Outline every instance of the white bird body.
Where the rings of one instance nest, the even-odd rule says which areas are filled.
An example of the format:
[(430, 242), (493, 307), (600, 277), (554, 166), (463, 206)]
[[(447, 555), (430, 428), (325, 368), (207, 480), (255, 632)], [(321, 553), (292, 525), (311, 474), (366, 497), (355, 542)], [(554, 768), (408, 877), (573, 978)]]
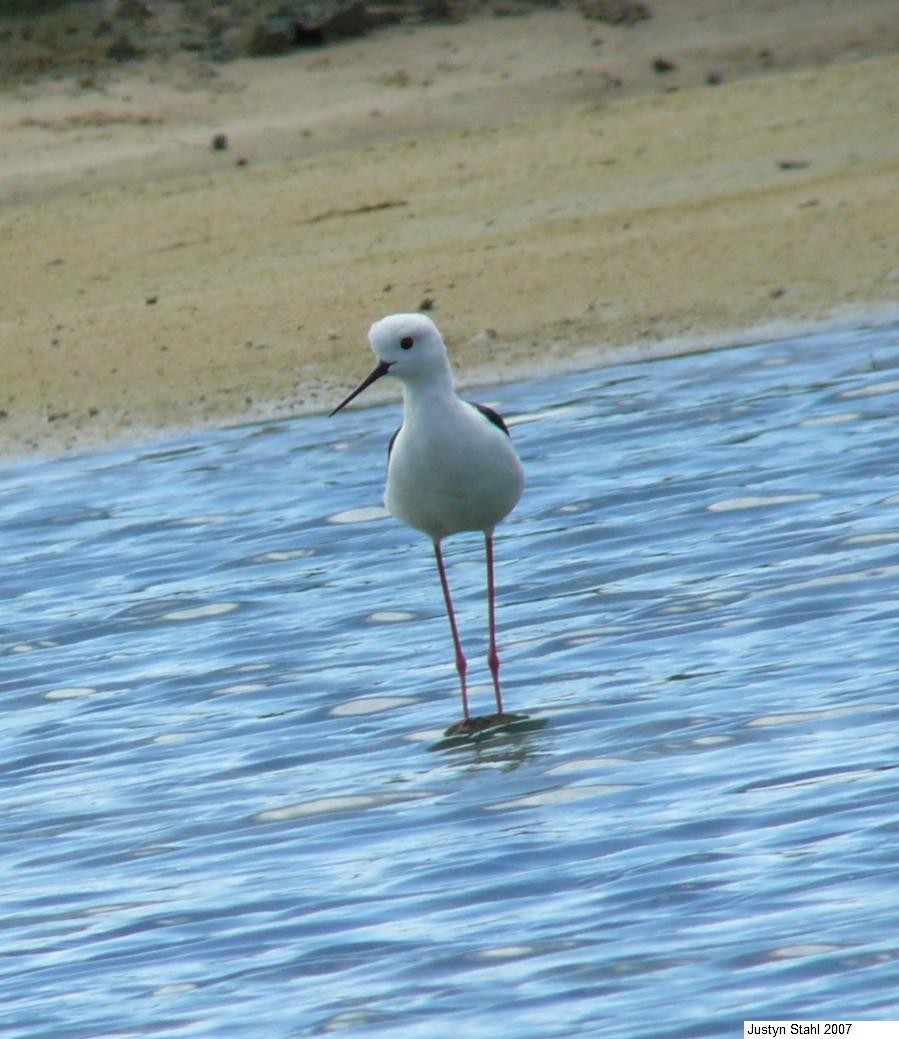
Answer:
[(445, 345), (434, 323), (423, 314), (395, 314), (373, 323), (368, 337), (379, 364), (361, 384), (330, 413), (336, 413), (373, 382), (389, 373), (402, 382), (404, 402), (403, 422), (390, 444), (384, 501), (389, 512), (400, 521), (428, 535), (432, 541), (455, 649), (456, 665), (460, 681), (464, 719), (454, 730), (471, 731), (466, 682), (467, 662), (463, 654), (440, 544), (446, 536), (466, 531), (481, 531), (485, 538), (490, 646), (488, 655), (498, 713), (487, 721), (510, 719), (503, 711), (496, 640), (493, 558), (493, 528), (514, 508), (522, 493), (525, 476), (503, 420), (491, 409), (465, 402), (457, 396)]
[(408, 386), (404, 393), (404, 419), (390, 452), (384, 501), (389, 512), (397, 519), (435, 539), (466, 531), (490, 532), (513, 508), (521, 496), (523, 485), (523, 471), (508, 435), (472, 405), (459, 399), (454, 393), (436, 394)]

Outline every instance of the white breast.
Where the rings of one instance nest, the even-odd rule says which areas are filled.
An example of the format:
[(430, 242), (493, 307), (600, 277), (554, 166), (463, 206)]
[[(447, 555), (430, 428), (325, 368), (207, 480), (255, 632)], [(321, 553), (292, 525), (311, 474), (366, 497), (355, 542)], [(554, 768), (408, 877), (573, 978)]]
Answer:
[(523, 486), (522, 468), (508, 436), (474, 408), (454, 397), (451, 401), (431, 402), (427, 408), (406, 407), (404, 422), (391, 451), (384, 503), (394, 517), (436, 539), (461, 531), (490, 531), (508, 514), (520, 498)]

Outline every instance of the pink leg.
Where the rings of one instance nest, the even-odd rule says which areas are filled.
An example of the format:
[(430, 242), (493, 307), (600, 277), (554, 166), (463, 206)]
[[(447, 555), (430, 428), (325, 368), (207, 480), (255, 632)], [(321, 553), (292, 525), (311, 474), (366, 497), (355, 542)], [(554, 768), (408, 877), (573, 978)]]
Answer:
[(441, 544), (439, 540), (435, 540), (433, 544), (439, 574), (454, 644), (456, 668), (459, 676), (464, 719), (467, 723), (470, 719), (466, 681), (467, 663), (462, 648), (457, 625), (448, 581), (442, 555)]
[(495, 597), (493, 535), (491, 531), (485, 535), (485, 548), (487, 572), (488, 613), (489, 641), (488, 661), (492, 677), (498, 714), (503, 715), (503, 703), (499, 676), (500, 664), (496, 640)]

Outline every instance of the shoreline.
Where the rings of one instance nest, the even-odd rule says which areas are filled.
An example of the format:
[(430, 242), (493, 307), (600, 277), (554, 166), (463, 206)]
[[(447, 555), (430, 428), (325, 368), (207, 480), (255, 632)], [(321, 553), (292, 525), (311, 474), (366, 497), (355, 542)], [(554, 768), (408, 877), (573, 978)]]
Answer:
[[(788, 339), (801, 339), (862, 328), (879, 328), (899, 323), (899, 303), (875, 308), (844, 308), (814, 320), (779, 319), (754, 326), (662, 340), (648, 340), (596, 349), (595, 345), (582, 344), (561, 361), (557, 353), (549, 360), (524, 359), (507, 365), (500, 376), (494, 366), (474, 367), (463, 372), (455, 371), (457, 390), (488, 391), (492, 387), (573, 374), (621, 365), (651, 363), (671, 358), (733, 350)], [(19, 452), (0, 451), (0, 466), (6, 467), (75, 455), (90, 455), (143, 444), (153, 446), (204, 432), (327, 414), (338, 398), (371, 368), (367, 345), (360, 342), (360, 355), (365, 362), (347, 383), (320, 389), (318, 402), (291, 406), (265, 405), (236, 415), (141, 426), (123, 423), (111, 434), (81, 441), (67, 448), (51, 441), (48, 450), (32, 449)], [(402, 405), (401, 388), (392, 384), (374, 386), (355, 406), (362, 410), (391, 404)]]
[[(60, 454), (217, 426), (324, 411), (367, 371), (367, 326), (385, 313), (428, 307), (447, 341), (460, 385), (479, 385), (727, 345), (840, 324), (891, 318), (899, 304), (899, 211), (894, 99), (899, 57), (851, 52), (848, 60), (832, 60), (834, 24), (823, 62), (735, 77), (746, 52), (719, 25), (713, 46), (702, 0), (690, 0), (673, 16), (616, 32), (589, 26), (568, 10), (391, 31), (312, 56), (242, 61), (204, 84), (144, 69), (117, 74), (100, 94), (57, 83), (0, 96), (0, 121), (20, 146), (0, 159), (0, 225), (7, 247), (8, 306), (0, 317), (0, 455), (7, 459)], [(630, 62), (644, 71), (620, 95), (607, 77)], [(677, 70), (662, 78), (650, 70), (662, 46)], [(214, 153), (208, 142), (216, 131), (228, 133), (229, 149)], [(715, 65), (724, 80), (708, 86), (700, 72)], [(297, 91), (322, 104), (296, 112)], [(783, 4), (780, 21), (794, 17), (798, 6)], [(546, 53), (534, 57), (535, 30)]]

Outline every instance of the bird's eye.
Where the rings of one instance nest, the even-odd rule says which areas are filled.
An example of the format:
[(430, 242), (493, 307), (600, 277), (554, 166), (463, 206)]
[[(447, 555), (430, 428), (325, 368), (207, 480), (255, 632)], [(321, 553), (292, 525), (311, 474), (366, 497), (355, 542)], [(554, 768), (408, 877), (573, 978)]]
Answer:
[(414, 338), (410, 336), (404, 336), (400, 341), (400, 345), (402, 349), (407, 350), (411, 349), (414, 344)]

